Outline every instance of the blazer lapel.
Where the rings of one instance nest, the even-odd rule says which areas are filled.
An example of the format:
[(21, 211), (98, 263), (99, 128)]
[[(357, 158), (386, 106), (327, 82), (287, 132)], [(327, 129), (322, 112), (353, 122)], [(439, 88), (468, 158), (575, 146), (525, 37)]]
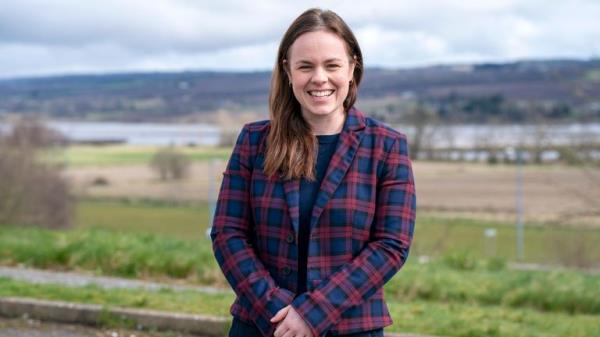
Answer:
[(353, 107), (349, 111), (337, 144), (336, 149), (331, 159), (322, 182), (312, 210), (310, 228), (312, 230), (318, 222), (320, 216), (327, 203), (343, 179), (352, 163), (354, 157), (359, 147), (363, 134), (362, 130), (364, 129), (366, 124), (362, 113)]
[(299, 179), (288, 179), (283, 182), (284, 190), (290, 218), (294, 229), (296, 234), (299, 232)]
[[(314, 228), (322, 212), (333, 193), (338, 187), (350, 166), (359, 146), (363, 135), (362, 131), (365, 127), (365, 120), (363, 114), (352, 106), (348, 113), (334, 153), (332, 157), (316, 198), (315, 204), (312, 209), (310, 228)], [(300, 179), (289, 179), (283, 181), (283, 185), (290, 218), (295, 232), (299, 233), (299, 199)]]

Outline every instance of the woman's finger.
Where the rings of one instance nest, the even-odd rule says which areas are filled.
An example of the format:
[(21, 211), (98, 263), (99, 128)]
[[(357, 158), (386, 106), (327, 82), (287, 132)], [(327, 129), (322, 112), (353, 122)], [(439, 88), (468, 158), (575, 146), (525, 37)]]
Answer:
[(290, 306), (289, 305), (279, 310), (275, 316), (270, 319), (271, 323), (275, 323), (278, 322), (284, 318), (287, 314), (289, 310)]
[(282, 337), (285, 333), (289, 331), (286, 325), (280, 324), (279, 324), (275, 330), (273, 336), (276, 337)]
[(298, 336), (296, 332), (292, 330), (287, 330), (285, 334), (281, 337), (296, 337)]

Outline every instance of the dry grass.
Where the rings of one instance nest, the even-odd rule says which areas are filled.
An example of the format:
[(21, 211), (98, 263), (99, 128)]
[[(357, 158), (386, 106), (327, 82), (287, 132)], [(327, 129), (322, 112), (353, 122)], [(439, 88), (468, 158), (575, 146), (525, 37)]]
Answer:
[[(207, 162), (194, 162), (190, 168), (189, 178), (178, 181), (162, 181), (148, 165), (141, 165), (90, 167), (69, 168), (67, 175), (71, 180), (75, 188), (75, 193), (80, 196), (103, 197), (120, 197), (183, 201), (208, 201), (209, 193), (212, 179), (213, 190), (218, 190), (225, 163), (217, 161), (213, 163)], [(95, 185), (93, 181), (98, 178), (103, 178), (107, 181), (108, 185)]]
[[(485, 164), (415, 162), (414, 167), (419, 209), (425, 211), (446, 216), (467, 216), (473, 218), (504, 220), (512, 221), (515, 217), (516, 175), (516, 167), (503, 165), (493, 166)], [(526, 220), (535, 222), (600, 227), (600, 169), (581, 168), (558, 165), (554, 166), (528, 166), (523, 169), (524, 183), (524, 207)], [(209, 201), (211, 185), (215, 195), (220, 185), (221, 174), (226, 162), (193, 162), (190, 178), (179, 182), (162, 182), (147, 165), (91, 167), (76, 167), (68, 170), (67, 175), (73, 180), (77, 195), (81, 196), (104, 197), (120, 197), (175, 200), (180, 201)], [(107, 186), (97, 186), (92, 183), (99, 176), (109, 181)]]
[[(420, 209), (451, 214), (500, 219), (514, 219), (516, 206), (516, 186), (517, 168), (513, 166), (493, 166), (482, 164), (444, 163), (416, 162), (414, 168)], [(556, 165), (557, 166), (528, 166), (523, 169), (524, 212), (526, 220), (540, 222), (550, 222), (558, 224), (570, 224), (600, 226), (600, 169), (581, 168)]]

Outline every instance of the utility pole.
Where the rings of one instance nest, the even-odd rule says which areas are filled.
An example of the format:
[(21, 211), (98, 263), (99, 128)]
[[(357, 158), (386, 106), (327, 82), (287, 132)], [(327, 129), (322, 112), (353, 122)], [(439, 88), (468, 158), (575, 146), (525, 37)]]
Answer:
[(516, 151), (516, 163), (517, 167), (516, 182), (516, 223), (517, 245), (517, 261), (524, 261), (524, 219), (523, 192), (523, 150), (517, 146)]

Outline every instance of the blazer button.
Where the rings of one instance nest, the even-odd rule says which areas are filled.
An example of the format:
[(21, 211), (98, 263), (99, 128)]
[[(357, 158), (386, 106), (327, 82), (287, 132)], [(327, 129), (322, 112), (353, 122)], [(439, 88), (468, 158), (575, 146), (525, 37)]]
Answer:
[(291, 268), (290, 268), (287, 266), (286, 266), (282, 268), (282, 273), (285, 275), (289, 275), (291, 272)]
[(295, 241), (295, 237), (293, 233), (291, 233), (287, 235), (286, 241), (289, 243), (293, 243)]

